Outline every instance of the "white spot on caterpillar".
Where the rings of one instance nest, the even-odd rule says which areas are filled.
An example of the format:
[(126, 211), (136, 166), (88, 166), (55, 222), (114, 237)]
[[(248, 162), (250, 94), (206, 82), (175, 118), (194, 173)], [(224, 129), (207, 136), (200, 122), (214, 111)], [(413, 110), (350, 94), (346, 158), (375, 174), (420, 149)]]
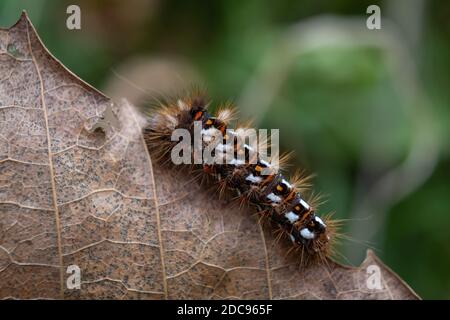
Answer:
[(300, 204), (307, 210), (311, 209), (310, 208), (310, 206), (302, 199), (300, 199)]
[(325, 227), (326, 227), (326, 225), (322, 220), (320, 217), (316, 216), (315, 217), (315, 221)]
[(284, 179), (282, 179), (282, 184), (283, 182), (286, 186), (287, 185), (288, 188), (291, 189), (292, 189), (292, 187), (290, 183)]
[(287, 213), (286, 212), (285, 216), (289, 221), (292, 225), (295, 221), (299, 220), (297, 219), (300, 217), (291, 211)]
[(265, 166), (269, 168), (270, 166), (271, 168), (271, 164), (264, 160), (260, 160), (260, 163)]
[(273, 193), (269, 193), (271, 194), (267, 195), (267, 198), (273, 202), (278, 203), (279, 201), (280, 203), (282, 199), (278, 196)]
[(237, 166), (245, 164), (245, 160), (236, 159), (232, 159), (229, 164)]
[(252, 174), (250, 174), (250, 175), (246, 177), (246, 181), (249, 181), (253, 183), (260, 183), (262, 181), (262, 177), (255, 176)]
[(310, 239), (314, 239), (315, 235), (314, 233), (310, 231), (306, 228), (304, 228), (300, 230), (300, 235), (304, 238), (310, 240)]
[(244, 144), (244, 148), (246, 148), (251, 151), (253, 151), (253, 148), (247, 144)]

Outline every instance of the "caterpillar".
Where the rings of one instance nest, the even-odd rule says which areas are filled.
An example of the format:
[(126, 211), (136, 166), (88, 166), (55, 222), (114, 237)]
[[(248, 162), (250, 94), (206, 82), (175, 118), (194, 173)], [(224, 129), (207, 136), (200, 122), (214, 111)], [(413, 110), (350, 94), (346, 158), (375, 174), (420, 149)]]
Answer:
[[(304, 196), (309, 187), (307, 179), (294, 176), (290, 181), (281, 173), (274, 169), (270, 159), (265, 159), (255, 150), (268, 143), (260, 140), (257, 147), (243, 143), (238, 130), (245, 127), (232, 130), (227, 127), (236, 113), (230, 104), (223, 107), (214, 116), (209, 113), (206, 95), (200, 92), (195, 92), (187, 95), (183, 98), (161, 103), (149, 113), (146, 125), (143, 130), (144, 138), (150, 153), (160, 162), (169, 165), (174, 164), (170, 155), (179, 141), (173, 138), (173, 133), (179, 129), (195, 135), (195, 125), (200, 124), (201, 141), (198, 147), (202, 151), (212, 147), (212, 154), (216, 160), (228, 160), (209, 163), (195, 163), (188, 166), (190, 172), (198, 170), (204, 175), (212, 178), (214, 186), (222, 192), (230, 191), (240, 203), (254, 207), (263, 221), (269, 221), (290, 241), (296, 250), (300, 250), (302, 265), (317, 261), (324, 261), (331, 255), (336, 233), (337, 222), (328, 215), (321, 217), (317, 215), (314, 197), (309, 199)], [(188, 141), (191, 147), (189, 158), (195, 153), (194, 143)]]

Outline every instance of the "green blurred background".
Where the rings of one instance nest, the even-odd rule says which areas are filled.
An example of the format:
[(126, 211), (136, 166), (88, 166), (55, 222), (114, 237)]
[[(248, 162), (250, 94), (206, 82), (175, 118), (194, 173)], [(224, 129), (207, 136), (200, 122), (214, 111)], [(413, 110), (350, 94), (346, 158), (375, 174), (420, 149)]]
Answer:
[[(155, 96), (175, 92), (194, 83), (206, 86), (214, 102), (229, 100), (236, 102), (241, 116), (254, 118), (256, 127), (279, 128), (282, 151), (294, 150), (296, 165), (316, 174), (315, 190), (325, 195), (328, 202), (321, 206), (321, 212), (335, 211), (338, 218), (349, 219), (344, 230), (354, 240), (341, 243), (342, 262), (358, 265), (362, 261), (366, 248), (371, 248), (423, 298), (450, 299), (450, 150), (448, 141), (450, 118), (450, 1), (321, 1), (240, 1), (84, 0), (74, 1), (32, 0), (1, 0), (0, 5), (0, 26), (11, 26), (19, 17), (21, 10), (26, 9), (42, 39), (51, 52), (80, 77), (115, 98), (126, 97), (137, 105), (143, 105)], [(370, 31), (366, 27), (366, 8), (371, 4), (380, 5), (382, 29)], [(81, 7), (81, 30), (68, 30), (66, 8), (71, 3)]]

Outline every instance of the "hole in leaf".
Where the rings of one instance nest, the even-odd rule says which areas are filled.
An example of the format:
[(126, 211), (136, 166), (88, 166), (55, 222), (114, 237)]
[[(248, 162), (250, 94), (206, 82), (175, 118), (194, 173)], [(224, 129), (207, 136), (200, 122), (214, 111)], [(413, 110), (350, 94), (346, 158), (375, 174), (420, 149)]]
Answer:
[(15, 57), (17, 57), (21, 56), (21, 55), (14, 43), (9, 43), (7, 47), (7, 52), (11, 55)]

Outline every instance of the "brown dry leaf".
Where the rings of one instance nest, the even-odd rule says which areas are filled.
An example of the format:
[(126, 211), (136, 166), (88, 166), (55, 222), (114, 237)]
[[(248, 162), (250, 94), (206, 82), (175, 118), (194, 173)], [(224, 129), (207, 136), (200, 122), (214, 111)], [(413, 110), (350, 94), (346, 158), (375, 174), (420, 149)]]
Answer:
[[(178, 299), (182, 298), (297, 299), (418, 299), (412, 290), (369, 251), (366, 260), (358, 268), (344, 267), (330, 261), (328, 266), (316, 266), (302, 271), (298, 269), (298, 255), (286, 255), (289, 245), (283, 241), (275, 243), (272, 231), (261, 227), (251, 213), (233, 209), (217, 201), (184, 178), (165, 169), (153, 167), (139, 130), (139, 119), (127, 104), (113, 105), (109, 99), (79, 79), (64, 67), (44, 48), (27, 17), (25, 13), (12, 28), (0, 30), (0, 298), (49, 298)], [(119, 131), (112, 127), (104, 134), (88, 131), (110, 105), (121, 120)], [(67, 289), (66, 282), (71, 273), (66, 268), (75, 264), (81, 269), (81, 289)], [(381, 288), (369, 289), (370, 275), (366, 269), (371, 265), (379, 266), (381, 274)]]

